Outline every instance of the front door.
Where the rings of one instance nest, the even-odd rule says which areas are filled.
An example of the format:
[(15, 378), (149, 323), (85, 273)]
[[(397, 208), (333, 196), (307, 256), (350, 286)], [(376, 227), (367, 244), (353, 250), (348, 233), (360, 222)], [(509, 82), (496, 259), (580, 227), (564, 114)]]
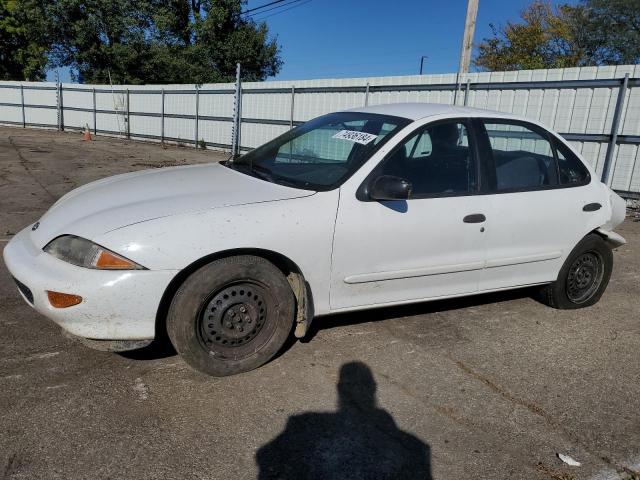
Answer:
[(341, 189), (334, 239), (330, 301), (332, 310), (398, 303), (477, 292), (485, 260), (483, 224), (486, 198), (478, 195), (478, 169), (476, 149), (469, 133), (467, 120), (449, 120), (418, 128), (396, 147), (372, 172), (364, 182), (369, 182), (381, 175), (391, 175), (408, 180), (413, 186), (409, 200), (373, 201), (367, 198), (358, 199), (353, 187), (346, 183)]

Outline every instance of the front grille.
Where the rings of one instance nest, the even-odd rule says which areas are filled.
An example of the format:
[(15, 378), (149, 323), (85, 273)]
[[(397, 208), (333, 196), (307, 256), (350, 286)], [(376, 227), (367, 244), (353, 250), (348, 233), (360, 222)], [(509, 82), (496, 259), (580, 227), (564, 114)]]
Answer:
[(33, 294), (31, 290), (25, 285), (14, 277), (14, 280), (20, 292), (22, 293), (29, 303), (33, 305), (34, 301)]

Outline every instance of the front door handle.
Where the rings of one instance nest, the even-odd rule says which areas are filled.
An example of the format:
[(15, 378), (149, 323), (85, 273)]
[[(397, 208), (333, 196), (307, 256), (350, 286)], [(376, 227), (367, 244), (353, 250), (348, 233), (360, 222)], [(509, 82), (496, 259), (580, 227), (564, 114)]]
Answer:
[(484, 214), (478, 214), (471, 214), (464, 217), (463, 220), (464, 223), (481, 223), (486, 221), (486, 218)]

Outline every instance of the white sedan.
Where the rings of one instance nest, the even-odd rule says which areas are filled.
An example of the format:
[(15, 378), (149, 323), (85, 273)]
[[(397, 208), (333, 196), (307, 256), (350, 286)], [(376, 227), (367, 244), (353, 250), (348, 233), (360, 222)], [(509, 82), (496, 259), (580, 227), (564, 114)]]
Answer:
[(35, 309), (96, 348), (120, 350), (140, 347), (167, 332), (178, 353), (194, 368), (212, 375), (229, 375), (259, 367), (275, 355), (295, 327), (295, 335), (302, 338), (313, 319), (327, 314), (540, 285), (540, 300), (553, 307), (569, 309), (590, 306), (601, 298), (612, 272), (612, 249), (626, 242), (612, 230), (625, 219), (625, 202), (602, 182), (567, 142), (538, 123), (508, 114), (433, 104), (397, 104), (368, 107), (326, 115), (307, 122), (233, 161), (135, 172), (104, 179), (74, 190), (57, 201), (38, 222), (20, 231), (4, 249), (4, 259), (25, 300)]

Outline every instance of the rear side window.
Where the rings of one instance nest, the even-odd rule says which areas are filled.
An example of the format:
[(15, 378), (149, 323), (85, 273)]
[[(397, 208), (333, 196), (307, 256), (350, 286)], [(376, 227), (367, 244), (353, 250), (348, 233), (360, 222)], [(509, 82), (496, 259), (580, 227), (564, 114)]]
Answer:
[(558, 162), (559, 182), (561, 185), (574, 186), (587, 184), (590, 180), (590, 176), (589, 172), (582, 162), (564, 145), (557, 141), (556, 147)]
[(485, 127), (491, 147), (495, 168), (495, 187), (497, 191), (508, 191), (529, 190), (543, 188), (558, 184), (556, 165), (552, 146), (547, 137), (536, 131), (520, 124), (505, 122), (498, 122), (492, 123), (484, 122)]

